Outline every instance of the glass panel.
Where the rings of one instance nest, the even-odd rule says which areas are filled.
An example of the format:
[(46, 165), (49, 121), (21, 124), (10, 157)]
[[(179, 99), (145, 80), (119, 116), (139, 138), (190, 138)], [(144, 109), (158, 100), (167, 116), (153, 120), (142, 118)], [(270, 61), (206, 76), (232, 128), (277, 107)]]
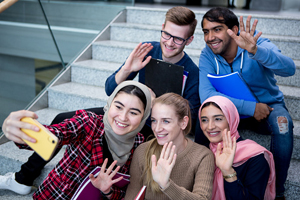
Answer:
[[(0, 129), (4, 120), (10, 112), (21, 109), (24, 109), (43, 88), (62, 69), (61, 60), (52, 37), (49, 30), (41, 8), (37, 0), (20, 0), (0, 14), (0, 83), (1, 87), (0, 94)], [(127, 6), (133, 5), (133, 0), (111, 0), (107, 1), (103, 0), (87, 0), (83, 1), (71, 0), (42, 0), (41, 3), (43, 7), (58, 47), (62, 59), (65, 65), (83, 50), (95, 37), (103, 28), (105, 28), (116, 15)]]

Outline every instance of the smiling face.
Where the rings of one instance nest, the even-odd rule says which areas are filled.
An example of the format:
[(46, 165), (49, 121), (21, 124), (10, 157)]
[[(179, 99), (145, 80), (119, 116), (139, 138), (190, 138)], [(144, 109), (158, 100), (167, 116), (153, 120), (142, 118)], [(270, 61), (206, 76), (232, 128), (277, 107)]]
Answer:
[(142, 102), (137, 96), (125, 93), (126, 92), (119, 92), (114, 99), (108, 111), (108, 121), (110, 124), (114, 132), (118, 135), (124, 135), (136, 129), (139, 125), (142, 119), (144, 112), (144, 107)]
[(183, 131), (185, 129), (188, 119), (188, 117), (180, 121), (179, 120), (175, 113), (175, 108), (173, 108), (173, 106), (161, 104), (162, 103), (155, 103), (152, 109), (151, 118), (151, 127), (159, 145), (163, 145), (168, 142), (173, 141), (173, 144), (176, 145), (176, 148), (179, 149), (182, 147), (184, 140), (185, 142), (185, 137)]
[(229, 125), (226, 118), (221, 110), (213, 105), (209, 105), (209, 106), (203, 108), (201, 112), (201, 128), (203, 131), (205, 135), (211, 143), (218, 143), (222, 141), (222, 133), (225, 129), (229, 130)]
[[(210, 48), (213, 52), (215, 54), (221, 55), (223, 57), (229, 62), (234, 59), (235, 56), (237, 51), (237, 46), (235, 42), (229, 35), (227, 32), (228, 27), (225, 24), (217, 22), (210, 22), (209, 20), (205, 19), (203, 21), (203, 28), (202, 28), (204, 35), (204, 39), (206, 43)], [(239, 29), (235, 26), (231, 29), (233, 30), (236, 35)]]
[[(185, 45), (189, 45), (192, 40), (193, 40), (193, 36), (191, 36), (189, 40), (185, 41), (182, 45), (175, 44), (172, 37), (171, 39), (167, 40), (162, 37), (161, 37), (160, 41), (160, 45), (162, 50), (162, 56), (163, 60), (164, 60), (171, 63), (177, 63), (184, 55), (183, 48), (184, 50)], [(166, 23), (162, 25), (162, 30), (174, 36), (186, 39), (189, 37), (188, 33), (190, 29), (190, 25), (184, 25), (180, 26), (173, 23), (169, 21), (166, 22)]]

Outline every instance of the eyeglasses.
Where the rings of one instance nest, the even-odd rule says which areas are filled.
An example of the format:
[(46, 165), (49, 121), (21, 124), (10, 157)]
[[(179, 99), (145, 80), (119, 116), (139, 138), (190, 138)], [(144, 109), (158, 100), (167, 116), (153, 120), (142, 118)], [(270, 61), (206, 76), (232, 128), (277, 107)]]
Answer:
[(181, 45), (191, 37), (186, 38), (188, 39), (184, 39), (176, 36), (174, 36), (165, 31), (161, 30), (161, 37), (162, 37), (167, 40), (170, 40), (168, 39), (173, 38), (173, 42), (178, 45)]

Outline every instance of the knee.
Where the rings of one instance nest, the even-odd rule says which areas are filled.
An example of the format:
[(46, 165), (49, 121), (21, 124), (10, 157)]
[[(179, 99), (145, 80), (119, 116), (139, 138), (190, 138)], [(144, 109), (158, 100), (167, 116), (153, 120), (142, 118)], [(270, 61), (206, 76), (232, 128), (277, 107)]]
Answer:
[(283, 116), (278, 116), (277, 119), (277, 124), (279, 129), (279, 133), (281, 134), (285, 134), (289, 132), (289, 128), (292, 128), (289, 126), (293, 126), (292, 120), (289, 120), (287, 117)]

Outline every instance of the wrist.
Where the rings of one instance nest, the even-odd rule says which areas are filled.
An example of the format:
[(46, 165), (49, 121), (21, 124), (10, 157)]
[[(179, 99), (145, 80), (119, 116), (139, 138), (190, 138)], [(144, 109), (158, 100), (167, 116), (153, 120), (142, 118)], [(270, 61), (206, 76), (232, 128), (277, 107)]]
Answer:
[(224, 180), (228, 182), (233, 182), (237, 180), (237, 174), (235, 170), (233, 173), (228, 174), (224, 175), (223, 173), (223, 176)]
[(255, 45), (251, 50), (251, 52), (249, 51), (251, 54), (255, 55), (257, 51), (257, 45)]
[(166, 183), (159, 184), (160, 188), (163, 190), (164, 189), (168, 186), (169, 182), (168, 180)]
[(112, 194), (113, 192), (112, 186), (108, 191), (101, 191), (101, 194), (105, 196), (108, 196)]

